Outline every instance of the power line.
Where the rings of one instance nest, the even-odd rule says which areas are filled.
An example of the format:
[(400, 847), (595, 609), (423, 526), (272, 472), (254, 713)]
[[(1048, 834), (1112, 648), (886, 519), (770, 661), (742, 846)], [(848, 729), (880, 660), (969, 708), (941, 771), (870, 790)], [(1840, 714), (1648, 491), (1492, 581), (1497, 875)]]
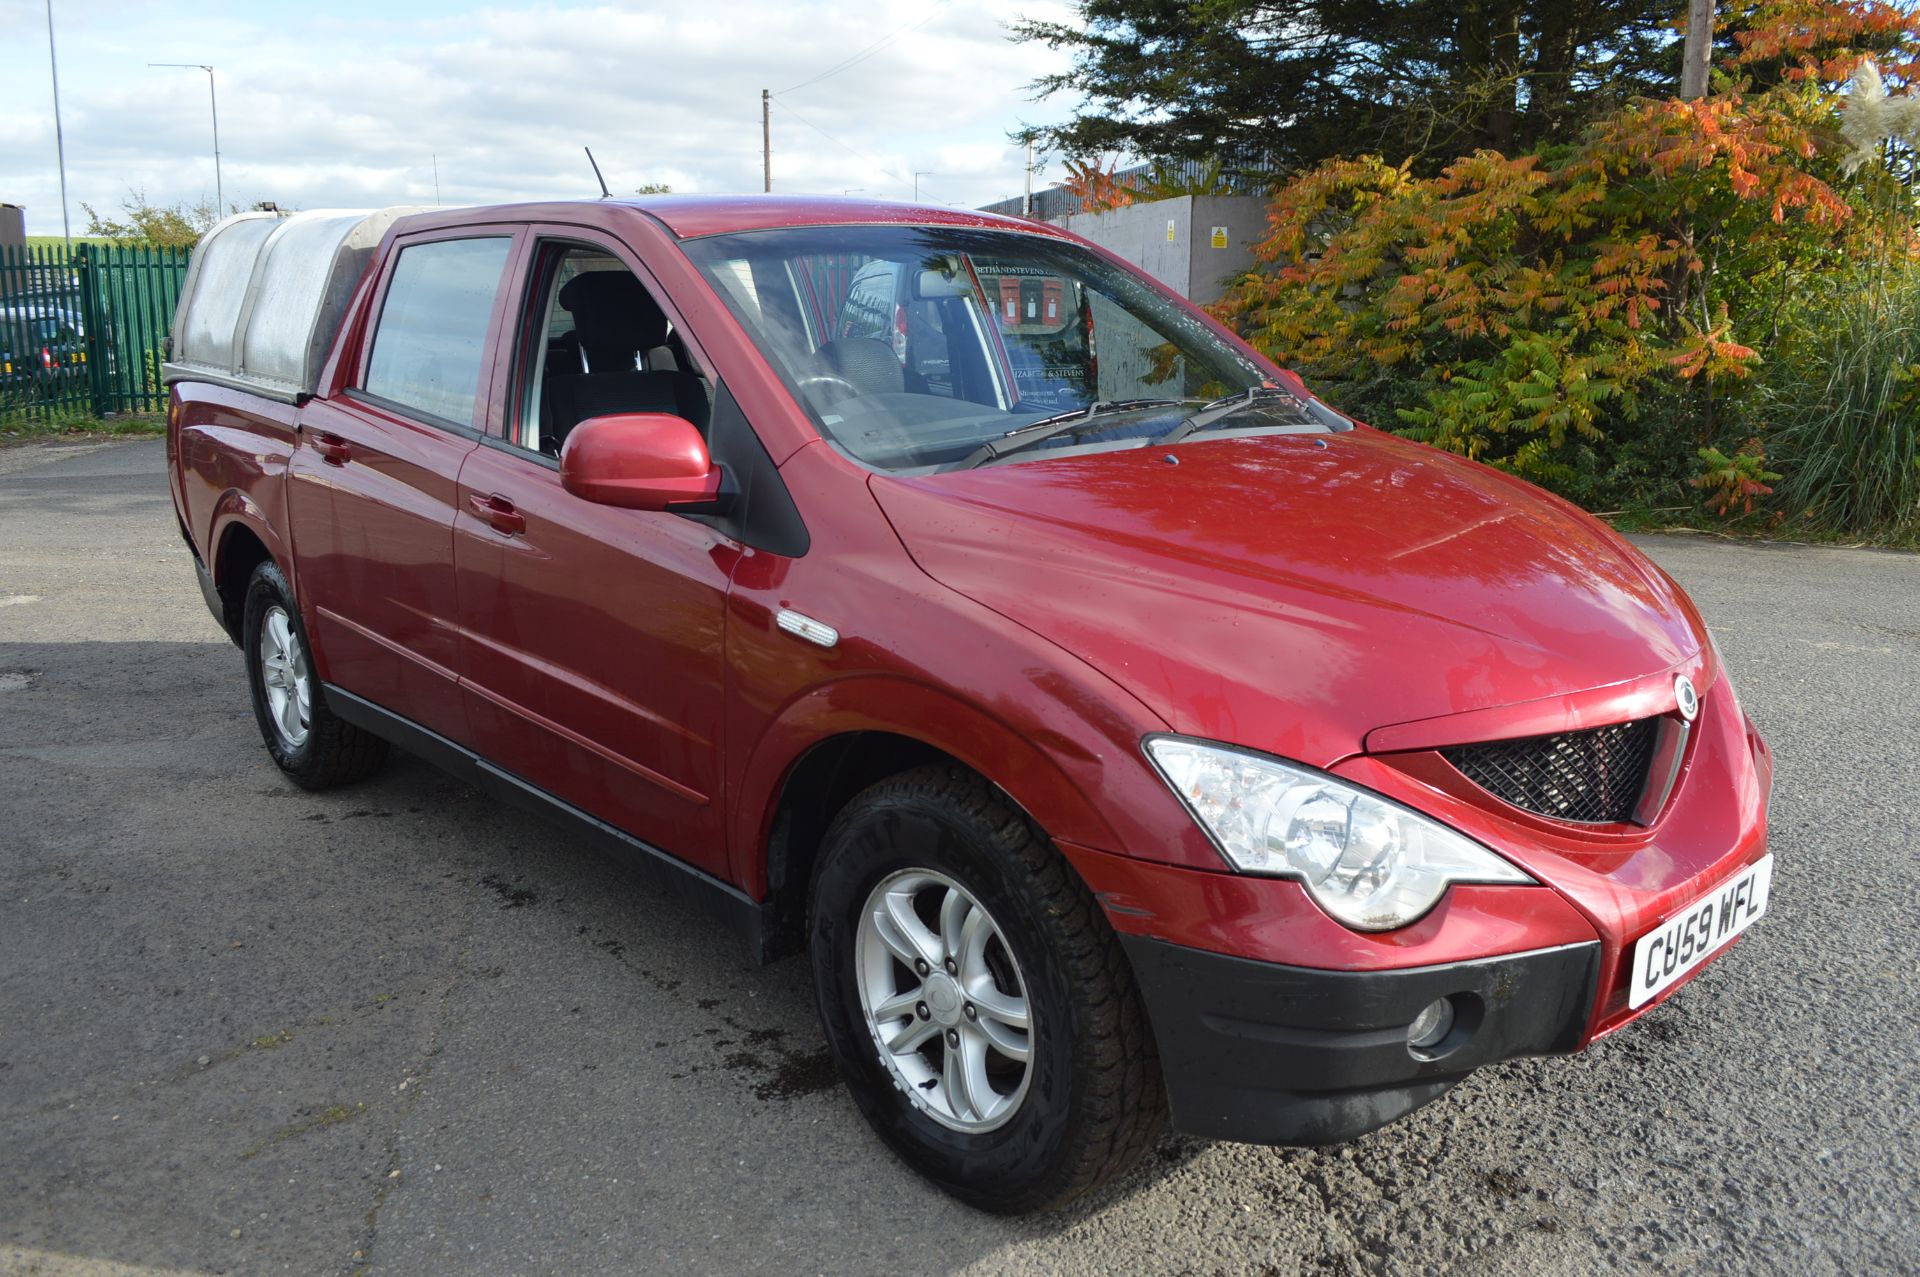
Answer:
[(906, 35), (924, 26), (951, 4), (953, 0), (937, 0), (932, 8), (918, 20), (902, 26), (825, 71), (793, 86), (776, 92), (773, 96), (782, 96), (810, 86), (840, 73), (868, 59), (894, 44)]

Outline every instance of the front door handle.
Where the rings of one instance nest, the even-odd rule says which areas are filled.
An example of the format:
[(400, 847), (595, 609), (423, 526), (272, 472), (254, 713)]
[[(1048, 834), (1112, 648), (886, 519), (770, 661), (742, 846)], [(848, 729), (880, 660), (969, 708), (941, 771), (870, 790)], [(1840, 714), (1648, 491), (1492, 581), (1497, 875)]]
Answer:
[(351, 449), (346, 440), (339, 436), (328, 432), (320, 432), (314, 435), (315, 448), (325, 463), (337, 466), (343, 466), (351, 460), (352, 454)]
[(525, 516), (521, 514), (510, 500), (497, 494), (485, 495), (469, 494), (469, 504), (474, 513), (485, 521), (496, 531), (508, 536), (523, 534), (526, 528)]

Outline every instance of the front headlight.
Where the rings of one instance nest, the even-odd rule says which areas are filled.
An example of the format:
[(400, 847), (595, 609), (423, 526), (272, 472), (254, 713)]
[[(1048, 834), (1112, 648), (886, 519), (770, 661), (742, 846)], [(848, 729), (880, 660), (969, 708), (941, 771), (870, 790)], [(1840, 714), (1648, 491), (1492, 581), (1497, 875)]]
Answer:
[(1315, 771), (1266, 756), (1175, 737), (1151, 737), (1144, 746), (1157, 768), (1234, 867), (1245, 873), (1297, 878), (1325, 911), (1347, 927), (1373, 932), (1410, 925), (1430, 910), (1454, 882), (1529, 884), (1533, 879), (1492, 852), (1439, 823), (1377, 795)]

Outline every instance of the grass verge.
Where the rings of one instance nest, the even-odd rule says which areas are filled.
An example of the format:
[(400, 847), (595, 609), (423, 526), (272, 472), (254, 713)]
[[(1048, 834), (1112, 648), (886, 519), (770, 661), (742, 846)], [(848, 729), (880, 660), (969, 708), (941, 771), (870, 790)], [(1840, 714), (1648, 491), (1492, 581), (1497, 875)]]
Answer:
[(165, 417), (160, 414), (124, 414), (106, 420), (84, 415), (65, 416), (50, 420), (19, 417), (0, 417), (0, 446), (14, 443), (57, 438), (108, 438), (164, 435)]
[(1689, 511), (1631, 509), (1605, 512), (1602, 516), (1622, 533), (1684, 533), (1706, 535), (1734, 541), (1767, 542), (1826, 545), (1843, 548), (1870, 548), (1920, 552), (1920, 530), (1882, 531), (1866, 534), (1834, 531), (1803, 523), (1798, 525), (1763, 514), (1729, 520), (1720, 519), (1700, 508)]
[[(61, 248), (68, 242), (66, 237), (61, 235), (26, 235), (25, 241), (28, 248)], [(84, 243), (89, 244), (110, 244), (114, 242), (110, 237), (100, 236), (76, 235), (71, 237), (71, 242), (76, 245)]]

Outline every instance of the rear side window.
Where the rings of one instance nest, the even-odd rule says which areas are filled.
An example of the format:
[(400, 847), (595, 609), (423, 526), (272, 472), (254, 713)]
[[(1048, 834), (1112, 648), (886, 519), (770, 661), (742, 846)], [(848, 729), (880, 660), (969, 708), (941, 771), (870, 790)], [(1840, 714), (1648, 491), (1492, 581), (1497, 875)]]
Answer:
[(486, 335), (511, 244), (508, 236), (436, 241), (403, 248), (395, 265), (377, 323), (364, 389), (385, 401), (463, 426), (472, 424), (484, 360)]

